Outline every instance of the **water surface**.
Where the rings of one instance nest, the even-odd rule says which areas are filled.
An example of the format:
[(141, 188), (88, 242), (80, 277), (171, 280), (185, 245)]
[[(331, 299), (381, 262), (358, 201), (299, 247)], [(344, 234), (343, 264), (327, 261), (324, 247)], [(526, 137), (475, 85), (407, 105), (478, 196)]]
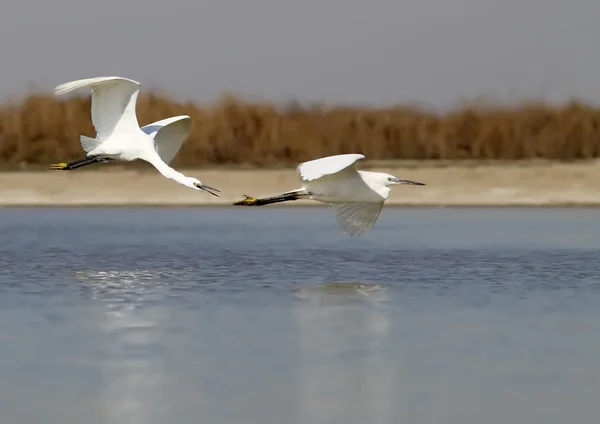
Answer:
[(600, 211), (596, 209), (548, 209), (386, 208), (370, 234), (352, 239), (341, 233), (330, 210), (323, 208), (82, 209), (0, 209), (0, 410), (6, 423), (257, 423), (410, 423), (415, 424), (596, 423), (600, 417)]

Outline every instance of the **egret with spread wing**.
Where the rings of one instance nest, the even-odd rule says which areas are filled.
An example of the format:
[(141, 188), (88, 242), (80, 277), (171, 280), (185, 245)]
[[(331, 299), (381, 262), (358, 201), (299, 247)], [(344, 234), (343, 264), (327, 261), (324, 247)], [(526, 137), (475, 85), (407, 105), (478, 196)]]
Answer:
[(141, 85), (136, 81), (119, 77), (97, 77), (69, 82), (58, 86), (54, 90), (57, 96), (85, 87), (92, 89), (91, 116), (96, 132), (96, 138), (80, 136), (81, 145), (87, 154), (84, 158), (68, 163), (51, 164), (50, 169), (59, 170), (72, 170), (96, 163), (108, 162), (112, 160), (131, 161), (139, 159), (150, 163), (164, 176), (192, 189), (205, 191), (215, 196), (220, 190), (207, 186), (196, 178), (185, 176), (168, 165), (179, 151), (191, 128), (191, 117), (184, 115), (163, 119), (140, 128), (136, 117), (136, 103)]
[(365, 158), (363, 154), (345, 154), (326, 157), (302, 163), (297, 168), (297, 173), (302, 185), (300, 189), (287, 192), (277, 196), (262, 198), (255, 198), (247, 196), (242, 200), (232, 204), (243, 206), (258, 206), (302, 199), (310, 199), (330, 204), (343, 231), (351, 236), (359, 235), (369, 230), (377, 221), (385, 200), (389, 197), (391, 185), (406, 184), (424, 186), (421, 182), (399, 179), (395, 176), (384, 173), (356, 170), (356, 162)]

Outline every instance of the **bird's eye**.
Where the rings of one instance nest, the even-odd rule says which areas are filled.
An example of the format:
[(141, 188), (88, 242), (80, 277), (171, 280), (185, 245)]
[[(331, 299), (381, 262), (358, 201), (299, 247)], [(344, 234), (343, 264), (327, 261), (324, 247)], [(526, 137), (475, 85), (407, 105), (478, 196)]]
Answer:
[(393, 178), (392, 177), (388, 177), (388, 181), (391, 182), (393, 181)]

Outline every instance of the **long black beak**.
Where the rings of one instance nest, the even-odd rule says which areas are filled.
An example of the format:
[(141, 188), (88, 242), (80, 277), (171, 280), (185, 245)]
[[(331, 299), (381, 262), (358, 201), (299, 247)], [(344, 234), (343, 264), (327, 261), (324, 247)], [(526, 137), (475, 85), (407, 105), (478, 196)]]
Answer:
[(426, 184), (420, 182), (409, 180), (397, 180), (397, 184), (403, 184), (412, 185), (425, 186)]
[(196, 187), (209, 193), (213, 195), (214, 196), (219, 197), (219, 195), (214, 192), (219, 192), (220, 194), (220, 190), (209, 186), (204, 184), (195, 184)]

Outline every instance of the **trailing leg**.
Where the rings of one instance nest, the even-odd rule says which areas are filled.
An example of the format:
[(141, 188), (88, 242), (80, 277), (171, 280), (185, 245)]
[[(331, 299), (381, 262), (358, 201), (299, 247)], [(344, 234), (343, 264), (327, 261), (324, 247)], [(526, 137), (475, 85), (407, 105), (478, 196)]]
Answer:
[(59, 163), (51, 164), (50, 167), (51, 170), (72, 170), (93, 164), (94, 163), (101, 163), (99, 162), (106, 163), (112, 159), (102, 156), (91, 156), (89, 157), (85, 157), (81, 159), (72, 162), (66, 163)]
[(297, 190), (295, 191), (289, 192), (279, 195), (270, 197), (260, 198), (256, 198), (245, 195), (243, 200), (233, 203), (233, 205), (248, 206), (261, 206), (269, 204), (278, 203), (289, 201), (293, 201), (307, 197), (309, 195), (303, 190)]

